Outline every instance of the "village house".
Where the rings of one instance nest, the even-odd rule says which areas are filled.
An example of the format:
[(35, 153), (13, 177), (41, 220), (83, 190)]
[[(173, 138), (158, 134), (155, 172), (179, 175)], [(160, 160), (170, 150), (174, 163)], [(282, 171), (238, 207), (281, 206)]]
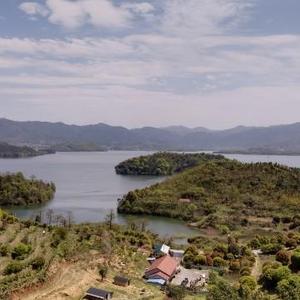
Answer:
[(130, 285), (130, 279), (127, 278), (122, 276), (115, 276), (114, 278), (114, 282), (112, 282), (116, 285), (126, 287)]
[(113, 293), (108, 291), (103, 290), (95, 288), (89, 288), (85, 295), (83, 299), (92, 300), (108, 300), (112, 299)]
[(178, 264), (176, 260), (173, 258), (167, 255), (164, 256), (155, 260), (148, 269), (146, 269), (144, 277), (146, 278), (148, 283), (158, 284), (159, 285), (163, 285), (171, 281), (171, 280), (174, 276), (176, 273), (177, 268)]

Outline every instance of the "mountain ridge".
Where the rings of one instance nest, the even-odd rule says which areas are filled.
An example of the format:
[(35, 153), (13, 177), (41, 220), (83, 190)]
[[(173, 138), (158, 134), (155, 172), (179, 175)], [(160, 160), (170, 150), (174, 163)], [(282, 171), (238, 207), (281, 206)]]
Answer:
[(282, 152), (287, 151), (300, 152), (300, 122), (284, 125), (274, 125), (266, 127), (255, 127), (239, 126), (232, 128), (221, 130), (213, 130), (202, 127), (191, 128), (183, 126), (171, 126), (158, 128), (149, 126), (138, 128), (129, 129), (122, 126), (113, 126), (103, 123), (84, 125), (67, 124), (60, 122), (53, 123), (49, 122), (33, 121), (16, 121), (0, 118), (0, 141), (16, 145), (24, 145), (47, 146), (53, 147), (66, 144), (79, 145), (92, 144), (105, 149), (120, 150), (177, 150), (188, 151), (205, 150), (210, 151), (231, 150), (264, 149), (262, 150), (270, 149)]

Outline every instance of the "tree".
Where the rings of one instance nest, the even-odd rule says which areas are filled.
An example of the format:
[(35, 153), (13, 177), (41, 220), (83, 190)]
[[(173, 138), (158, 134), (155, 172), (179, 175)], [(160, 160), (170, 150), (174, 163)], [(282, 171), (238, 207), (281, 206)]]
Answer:
[(257, 287), (257, 284), (255, 278), (251, 276), (242, 276), (239, 281), (240, 285), (239, 289), (239, 293), (243, 300), (244, 299), (251, 299)]
[(295, 250), (297, 251), (294, 251), (291, 257), (291, 269), (296, 272), (298, 272), (300, 269), (300, 252), (299, 250)]
[(276, 253), (276, 259), (277, 261), (282, 263), (284, 265), (288, 265), (290, 261), (290, 255), (288, 251), (285, 250), (281, 250)]
[(107, 277), (108, 271), (108, 267), (105, 265), (101, 265), (99, 268), (98, 272), (101, 277), (101, 281), (105, 280), (103, 279)]
[(169, 285), (167, 288), (167, 296), (171, 298), (173, 300), (181, 300), (185, 298), (186, 296), (186, 290), (185, 288), (181, 286), (177, 286)]
[(286, 279), (282, 280), (278, 283), (277, 290), (279, 295), (281, 299), (286, 300), (299, 300), (300, 298), (300, 277), (296, 275), (292, 275)]
[(115, 218), (115, 214), (113, 210), (111, 209), (110, 211), (106, 216), (105, 220), (107, 224), (108, 225), (110, 230), (112, 229), (113, 222)]
[(220, 278), (218, 278), (213, 285), (210, 285), (208, 289), (209, 291), (208, 295), (207, 300), (238, 300), (239, 298), (237, 290), (224, 280)]

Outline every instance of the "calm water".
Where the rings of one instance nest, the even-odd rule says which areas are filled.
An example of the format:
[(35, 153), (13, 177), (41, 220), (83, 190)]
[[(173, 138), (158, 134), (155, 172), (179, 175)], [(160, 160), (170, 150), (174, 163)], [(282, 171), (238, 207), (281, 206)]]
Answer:
[[(13, 210), (19, 217), (31, 217), (42, 210), (53, 209), (55, 213), (61, 213), (65, 214), (71, 211), (76, 222), (95, 222), (104, 220), (107, 213), (112, 209), (116, 209), (117, 203), (117, 199), (127, 192), (134, 189), (144, 187), (153, 184), (162, 180), (164, 178), (125, 176), (120, 176), (115, 174), (114, 169), (115, 165), (124, 160), (132, 157), (152, 153), (150, 152), (140, 152), (110, 151), (112, 152), (72, 153), (60, 153), (27, 159), (0, 159), (0, 172), (14, 172), (21, 171), (27, 176), (35, 176), (44, 180), (55, 182), (57, 189), (55, 199), (42, 206), (32, 208), (18, 208)], [(197, 231), (188, 227), (181, 222), (175, 220), (164, 218), (147, 216), (148, 228), (163, 236), (171, 235), (182, 236), (191, 236), (196, 235)], [(276, 162), (293, 167), (300, 167), (300, 156), (270, 156), (248, 155), (225, 155), (229, 158), (233, 158), (245, 162)], [(116, 219), (117, 223), (126, 223), (128, 217), (118, 215)]]
[[(14, 208), (13, 211), (17, 216), (29, 218), (37, 214), (41, 211), (45, 211), (51, 208), (57, 214), (64, 214), (71, 212), (76, 222), (94, 222), (103, 221), (108, 212), (112, 209), (116, 210), (117, 204), (117, 199), (129, 191), (135, 189), (151, 185), (162, 180), (164, 178), (137, 176), (121, 176), (116, 174), (114, 170), (115, 165), (124, 160), (132, 157), (149, 154), (152, 152), (135, 152), (111, 151), (109, 152), (99, 152), (59, 153), (52, 155), (48, 155), (26, 159), (0, 159), (0, 172), (15, 172), (20, 171), (29, 177), (33, 175), (38, 178), (49, 181), (53, 181), (56, 185), (57, 191), (53, 200), (41, 206), (26, 208)], [(181, 236), (192, 236), (196, 234), (196, 230), (189, 228), (182, 222), (165, 218), (147, 216), (142, 218), (147, 220), (148, 228), (157, 233), (163, 236), (168, 236), (172, 235)], [(127, 223), (128, 217), (121, 215), (117, 215), (116, 222), (121, 223)]]

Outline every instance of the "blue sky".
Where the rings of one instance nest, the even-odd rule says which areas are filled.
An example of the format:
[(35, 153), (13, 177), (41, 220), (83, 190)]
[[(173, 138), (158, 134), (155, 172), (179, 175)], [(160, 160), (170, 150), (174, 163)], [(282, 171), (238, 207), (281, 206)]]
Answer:
[(261, 126), (299, 121), (300, 96), (300, 1), (294, 0), (125, 0), (41, 0), (37, 1), (3, 0), (0, 4), (0, 95), (1, 117), (19, 120), (43, 120), (82, 124), (102, 122), (130, 127), (151, 126), (162, 126), (176, 124), (191, 126), (206, 126), (212, 128), (226, 128), (242, 124)]

